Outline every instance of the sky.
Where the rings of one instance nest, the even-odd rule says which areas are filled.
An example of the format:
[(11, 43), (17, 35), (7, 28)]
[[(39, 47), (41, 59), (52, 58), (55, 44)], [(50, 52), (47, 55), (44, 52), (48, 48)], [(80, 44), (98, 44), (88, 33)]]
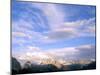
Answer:
[(95, 37), (96, 37), (95, 33), (96, 21), (96, 15), (95, 17), (96, 12), (96, 8), (95, 6), (83, 5), (64, 4), (47, 3), (31, 2), (21, 2), (14, 0), (12, 2), (12, 55), (18, 58), (23, 60), (30, 59), (34, 57), (34, 59), (44, 59), (48, 58), (63, 59), (71, 59), (69, 60), (76, 59), (95, 59), (95, 46), (96, 42)]

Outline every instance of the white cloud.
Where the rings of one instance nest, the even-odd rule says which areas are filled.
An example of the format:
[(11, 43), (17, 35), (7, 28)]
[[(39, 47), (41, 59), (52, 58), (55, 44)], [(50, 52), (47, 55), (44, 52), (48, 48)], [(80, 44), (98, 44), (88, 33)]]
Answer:
[(91, 18), (89, 19), (79, 20), (70, 22), (66, 22), (63, 24), (57, 27), (54, 26), (52, 30), (47, 32), (46, 33), (47, 36), (45, 37), (49, 40), (58, 40), (69, 39), (78, 37), (87, 36), (95, 36), (95, 18)]
[[(65, 14), (67, 15), (65, 12), (64, 14), (60, 8), (59, 8), (54, 4), (46, 4), (36, 3), (32, 3), (29, 8), (25, 9), (28, 11), (26, 13), (22, 14), (21, 13), (21, 17), (16, 23), (14, 20), (13, 25), (13, 27), (12, 25), (14, 31), (19, 32), (21, 33), (16, 35), (27, 37), (33, 41), (39, 41), (43, 43), (50, 43), (54, 42), (58, 40), (69, 39), (82, 36), (91, 36), (89, 35), (95, 36), (95, 18), (86, 19), (82, 20), (78, 20), (70, 22), (65, 22), (64, 19)], [(48, 28), (51, 30), (45, 31), (43, 33), (45, 34), (41, 34), (42, 32), (36, 32), (35, 29), (41, 27), (44, 29)], [(40, 14), (31, 9), (30, 7), (35, 7), (35, 8), (40, 10), (44, 13)], [(43, 18), (44, 20), (44, 18), (40, 15), (46, 15), (43, 17), (46, 17), (47, 21), (49, 25), (45, 25)], [(33, 14), (33, 16), (37, 16), (33, 19), (35, 20), (31, 19), (34, 17), (31, 17)], [(85, 29), (79, 29), (83, 27)], [(30, 14), (32, 14), (32, 15), (30, 16)]]
[(83, 36), (92, 36), (90, 35), (95, 36), (95, 18), (89, 18), (91, 19), (80, 20), (71, 22), (67, 22), (62, 25), (61, 26), (61, 27), (56, 28), (58, 29), (54, 28), (54, 30), (48, 33), (48, 38), (55, 39), (66, 39), (78, 37)]
[(28, 49), (31, 51), (36, 51), (40, 50), (40, 48), (31, 46), (28, 46)]
[(56, 40), (60, 40), (72, 38), (76, 36), (77, 34), (76, 35), (76, 30), (75, 30), (71, 28), (58, 28), (60, 29), (56, 29), (50, 32), (49, 31), (47, 35), (49, 39)]
[(27, 35), (25, 33), (21, 32), (12, 32), (12, 35), (18, 37), (27, 37)]
[(76, 49), (80, 50), (79, 55), (78, 55), (80, 59), (95, 59), (96, 53), (96, 49), (95, 45), (84, 45), (79, 47)]
[(83, 46), (78, 46), (78, 48), (82, 48), (91, 49), (91, 48), (96, 46), (91, 45), (81, 45)]
[[(65, 47), (67, 48), (61, 48), (48, 50), (50, 51), (47, 52), (52, 54), (57, 58), (61, 57), (61, 58), (65, 56), (71, 56), (72, 56), (78, 53), (80, 51), (78, 50), (74, 47), (67, 47), (69, 48)], [(69, 57), (65, 57), (67, 58)]]
[(64, 14), (60, 8), (59, 8), (54, 4), (47, 4), (43, 3), (45, 4), (37, 3), (33, 3), (33, 7), (34, 6), (43, 11), (47, 19), (50, 26), (50, 29), (53, 30), (56, 28), (60, 27), (61, 25), (64, 21)]
[[(63, 61), (68, 60), (83, 60), (81, 59), (86, 60), (96, 59), (95, 58), (95, 46), (93, 45), (88, 44), (86, 45), (81, 45), (76, 47), (72, 47), (58, 48), (53, 49), (45, 50), (40, 49), (39, 47), (29, 46), (26, 51), (22, 52), (20, 52), (20, 53), (16, 55), (16, 58), (20, 61), (31, 61), (32, 62), (33, 61), (39, 63), (45, 60), (58, 60), (56, 61), (65, 60)], [(39, 50), (36, 50), (37, 48)], [(34, 48), (35, 50), (33, 50)]]
[[(38, 13), (33, 10), (30, 7), (26, 9), (24, 9), (28, 11), (20, 15), (20, 19), (12, 22), (12, 28), (13, 32), (12, 33), (13, 37), (13, 41), (14, 45), (15, 43), (19, 45), (19, 44), (24, 46), (22, 47), (23, 46), (19, 47), (22, 49), (24, 47), (24, 48), (20, 54), (19, 52), (19, 59), (24, 60), (36, 60), (40, 61), (41, 59), (50, 58), (60, 58), (58, 57), (64, 58), (62, 57), (71, 58), (75, 58), (79, 57), (86, 56), (88, 59), (88, 53), (90, 58), (92, 53), (94, 57), (94, 45), (93, 48), (89, 45), (86, 45), (78, 47), (69, 47), (53, 49), (47, 50), (45, 51), (39, 48), (40, 47), (35, 47), (34, 42), (35, 41), (36, 43), (40, 43), (44, 44), (53, 43), (57, 41), (65, 39), (69, 39), (78, 37), (83, 36), (90, 36), (90, 35), (94, 36), (95, 32), (95, 18), (86, 19), (82, 20), (78, 20), (69, 22), (70, 21), (66, 22), (65, 23), (64, 18), (65, 14), (67, 15), (67, 13), (64, 13), (62, 12), (60, 8), (59, 8), (54, 4), (42, 4), (44, 5), (37, 3), (33, 3), (33, 7), (34, 5), (35, 7), (43, 12), (42, 14), (40, 13)], [(49, 28), (51, 30), (43, 31), (45, 32), (37, 31), (35, 29), (39, 30), (39, 28), (44, 30)], [(47, 21), (46, 21), (43, 20), (44, 18), (40, 16), (43, 15), (46, 17)], [(30, 46), (28, 45), (26, 46), (22, 45), (26, 43), (26, 42), (31, 44)], [(17, 39), (17, 37), (19, 37), (23, 39)], [(45, 24), (45, 21), (46, 23), (48, 22), (49, 25)], [(30, 38), (27, 40), (23, 38)], [(90, 51), (93, 50), (92, 52)]]
[(64, 25), (65, 29), (66, 27), (69, 28), (74, 28), (75, 29), (83, 27), (84, 28), (85, 26), (85, 30), (86, 30), (91, 27), (95, 27), (95, 18), (92, 18), (88, 19), (80, 20), (69, 22), (65, 22)]

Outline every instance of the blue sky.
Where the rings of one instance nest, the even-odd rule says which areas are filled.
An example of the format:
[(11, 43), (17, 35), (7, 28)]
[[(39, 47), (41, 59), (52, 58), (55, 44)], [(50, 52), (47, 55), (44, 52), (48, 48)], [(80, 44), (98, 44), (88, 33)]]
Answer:
[[(76, 57), (74, 58), (76, 59), (80, 57), (90, 59), (94, 59), (95, 57), (95, 35), (95, 30), (96, 22), (95, 24), (96, 16), (95, 17), (96, 12), (95, 10), (96, 10), (95, 6), (81, 5), (62, 4), (45, 3), (25, 2), (19, 2), (13, 1), (12, 4), (12, 52), (14, 56), (22, 56), (22, 57), (26, 55), (27, 57), (27, 54), (31, 56), (37, 56), (33, 53), (39, 54), (39, 52), (41, 56), (45, 56), (44, 55), (47, 57), (52, 55), (56, 57), (56, 58), (60, 57), (65, 58), (65, 57), (72, 58)], [(58, 53), (61, 52), (62, 54)], [(75, 54), (72, 54), (73, 53)]]

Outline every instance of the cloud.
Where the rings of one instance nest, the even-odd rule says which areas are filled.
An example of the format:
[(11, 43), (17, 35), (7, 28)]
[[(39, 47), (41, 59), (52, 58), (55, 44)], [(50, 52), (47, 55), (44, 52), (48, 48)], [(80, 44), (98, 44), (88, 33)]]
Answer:
[[(13, 47), (13, 51), (16, 50), (22, 53), (19, 53), (21, 59), (29, 59), (34, 60), (32, 59), (39, 60), (45, 58), (67, 58), (76, 58), (80, 57), (85, 58), (85, 55), (87, 59), (89, 53), (90, 57), (95, 57), (91, 55), (90, 56), (90, 52), (92, 55), (93, 53), (95, 49), (91, 46), (73, 47), (69, 47), (53, 49), (42, 50), (41, 48), (44, 47), (42, 48), (47, 47), (42, 45), (45, 45), (54, 44), (55, 42), (67, 40), (74, 38), (81, 37), (85, 37), (90, 36), (94, 37), (95, 35), (95, 17), (91, 17), (91, 15), (88, 19), (84, 17), (83, 18), (85, 19), (79, 19), (75, 18), (75, 20), (70, 20), (72, 21), (66, 20), (65, 19), (66, 15), (68, 16), (69, 13), (70, 16), (70, 12), (68, 11), (65, 12), (61, 10), (63, 9), (59, 7), (55, 4), (49, 4), (43, 3), (45, 4), (39, 3), (31, 3), (24, 5), (24, 2), (20, 3), (22, 4), (18, 4), (21, 5), (16, 7), (18, 8), (14, 8), (13, 13), (16, 18), (13, 17), (12, 26)], [(80, 15), (82, 13), (76, 13)], [(76, 11), (77, 11), (77, 9), (73, 9)], [(73, 14), (73, 18), (74, 16), (76, 14)], [(41, 45), (43, 47), (40, 47), (40, 43)], [(16, 45), (19, 49), (15, 47)], [(66, 19), (70, 19), (68, 17)], [(19, 47), (19, 43), (21, 46)], [(58, 45), (59, 47), (59, 42)], [(37, 45), (38, 43), (38, 47)], [(91, 51), (92, 49), (93, 51)], [(83, 55), (82, 53), (83, 51)]]
[(71, 58), (68, 56), (72, 56), (71, 57), (76, 54), (78, 54), (76, 53), (80, 51), (74, 48), (76, 47), (66, 47), (64, 48), (52, 49), (47, 52), (50, 53), (54, 55), (55, 57), (55, 58), (59, 59), (57, 58), (62, 58), (66, 56), (66, 58)]
[(39, 47), (29, 46), (27, 48), (29, 52), (33, 51), (31, 52), (35, 51), (39, 51), (41, 49)]
[(75, 30), (71, 28), (58, 28), (60, 29), (56, 29), (50, 32), (49, 31), (47, 35), (49, 39), (54, 40), (61, 40), (66, 39), (73, 38), (73, 36), (76, 36)]
[(30, 37), (28, 35), (22, 32), (12, 32), (12, 36), (15, 37)]
[[(17, 30), (15, 29), (19, 28), (17, 29), (24, 28), (36, 31), (37, 32), (39, 32), (41, 29), (41, 33), (42, 32), (46, 30), (48, 30), (48, 24), (44, 21), (48, 21), (46, 19), (46, 17), (41, 8), (36, 8), (36, 7), (31, 4), (33, 3), (28, 4), (28, 3), (21, 2), (23, 3), (16, 2), (19, 6), (18, 5), (16, 9), (16, 7), (16, 5), (12, 7), (15, 8), (15, 10), (13, 10), (13, 14), (15, 14), (11, 17), (13, 17), (13, 22), (11, 22), (15, 25), (13, 26), (14, 28), (13, 29)], [(23, 6), (23, 5), (25, 5), (24, 9)], [(16, 14), (17, 11), (19, 14)], [(15, 26), (16, 24), (16, 28)]]
[(96, 57), (95, 58), (96, 54), (96, 47), (93, 45), (84, 45), (79, 47), (76, 49), (80, 50), (79, 55), (78, 55), (80, 59), (87, 59), (85, 58), (90, 59), (95, 59)]
[(69, 39), (78, 37), (89, 36), (95, 36), (95, 18), (91, 18), (89, 19), (79, 20), (71, 22), (65, 22), (64, 24), (59, 27), (59, 25), (57, 28), (53, 27), (53, 30), (52, 30), (48, 32), (47, 33), (47, 37), (49, 38), (48, 41), (49, 39), (54, 40), (58, 40)]
[[(31, 49), (30, 47), (32, 46), (28, 47), (27, 51), (23, 53), (18, 57), (17, 58), (21, 60), (27, 60), (41, 62), (43, 60), (50, 59), (54, 59), (59, 61), (60, 59), (63, 60), (63, 59), (66, 60), (83, 60), (81, 59), (86, 60), (96, 59), (95, 58), (95, 46), (93, 45), (87, 44), (89, 45), (82, 45), (75, 47), (69, 47), (61, 48), (51, 49), (44, 51), (41, 49), (37, 47), (33, 47), (33, 45)], [(37, 49), (39, 50), (36, 50)]]
[[(25, 6), (24, 11), (20, 10), (24, 8), (21, 7), (17, 8), (17, 9), (16, 11), (15, 9), (13, 13), (17, 12), (17, 11), (18, 9), (19, 13), (21, 14), (14, 14), (20, 17), (18, 18), (12, 22), (12, 28), (14, 32), (19, 33), (19, 32), (22, 34), (16, 34), (22, 37), (23, 35), (23, 37), (27, 37), (31, 40), (27, 40), (30, 41), (34, 42), (49, 43), (53, 43), (53, 42), (61, 40), (74, 38), (82, 36), (91, 36), (89, 35), (95, 36), (95, 18), (84, 19), (80, 20), (70, 21), (65, 21), (65, 16), (68, 14), (64, 12), (61, 7), (58, 7), (57, 4), (53, 4), (39, 3), (30, 3)], [(25, 4), (23, 3), (25, 2), (21, 3), (21, 6)]]
[[(64, 14), (61, 9), (62, 8), (57, 7), (57, 5), (56, 4), (52, 4), (40, 3), (33, 3), (33, 6), (38, 8), (42, 10), (44, 12), (45, 16), (47, 19), (47, 21), (51, 30), (52, 30), (58, 27), (59, 26), (60, 28), (60, 26), (64, 21)], [(51, 13), (51, 11), (52, 11), (52, 12)]]
[[(29, 26), (29, 27), (26, 27), (24, 26), (25, 24), (23, 24), (24, 22), (23, 21), (19, 23), (23, 27), (17, 26), (17, 27), (15, 25), (16, 29), (18, 32), (13, 32), (14, 35), (19, 36), (21, 37), (22, 36), (22, 37), (27, 37), (31, 39), (31, 38), (34, 38), (33, 40), (37, 40), (37, 41), (40, 41), (44, 43), (49, 43), (54, 41), (57, 41), (57, 40), (70, 39), (72, 38), (80, 37), (80, 36), (91, 36), (92, 35), (92, 36), (95, 36), (95, 18), (91, 18), (87, 20), (78, 20), (78, 21), (75, 21), (75, 22), (73, 21), (73, 22), (67, 22), (62, 25), (60, 27), (59, 26), (56, 28), (54, 27), (54, 29), (52, 30), (44, 32), (44, 34), (41, 34), (40, 32), (35, 32), (34, 29), (33, 30), (29, 29), (29, 27), (31, 28), (30, 26), (31, 24), (27, 24), (27, 26)], [(18, 27), (18, 28), (17, 27)]]
[[(91, 33), (91, 28), (94, 29), (95, 30), (95, 18), (94, 17), (92, 18), (81, 20), (74, 21), (70, 22), (66, 22), (64, 25), (65, 28), (72, 28), (73, 30), (80, 31), (82, 34), (83, 31), (87, 31)], [(92, 31), (93, 34), (93, 30)], [(95, 32), (96, 31), (94, 31), (94, 32)]]

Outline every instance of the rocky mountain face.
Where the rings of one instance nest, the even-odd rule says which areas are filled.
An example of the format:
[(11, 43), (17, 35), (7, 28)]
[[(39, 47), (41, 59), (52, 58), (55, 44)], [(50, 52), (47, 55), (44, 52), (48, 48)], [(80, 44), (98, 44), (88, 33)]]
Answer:
[(11, 64), (12, 68), (12, 72), (17, 73), (21, 70), (21, 66), (17, 59), (13, 57), (12, 58), (12, 64), (11, 62), (12, 66)]

